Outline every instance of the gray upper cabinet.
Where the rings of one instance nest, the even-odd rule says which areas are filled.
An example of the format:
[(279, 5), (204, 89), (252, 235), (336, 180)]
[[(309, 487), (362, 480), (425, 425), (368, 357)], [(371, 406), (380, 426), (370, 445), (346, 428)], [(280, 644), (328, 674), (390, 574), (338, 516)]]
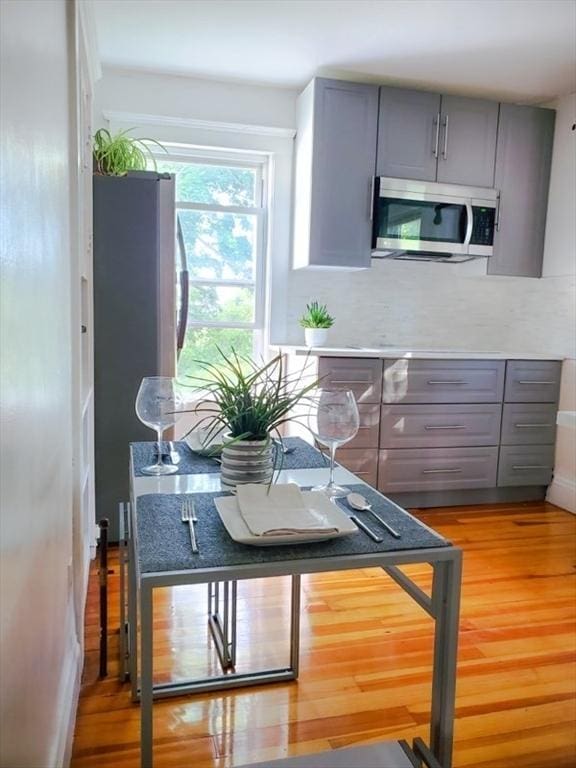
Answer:
[(371, 255), (371, 188), (375, 170), (378, 110), (378, 87), (374, 86), (321, 78), (315, 78), (301, 94), (298, 104), (298, 128), (296, 142), (294, 245), (294, 267), (369, 268)]
[(500, 190), (500, 208), (494, 246), (494, 255), (489, 259), (488, 274), (541, 277), (543, 252), (555, 115), (554, 110), (506, 104), (501, 104), (495, 174), (495, 187)]
[(386, 87), (380, 88), (377, 164), (377, 175), (392, 177), (489, 187), (493, 187), (499, 103), (484, 100), (440, 95), (426, 92)]
[(439, 140), (440, 96), (433, 93), (387, 87), (380, 87), (377, 165), (376, 176), (434, 181), (436, 177)]
[(440, 136), (439, 140), (437, 180), (441, 182), (493, 188), (499, 106), (497, 102), (452, 96), (442, 96)]

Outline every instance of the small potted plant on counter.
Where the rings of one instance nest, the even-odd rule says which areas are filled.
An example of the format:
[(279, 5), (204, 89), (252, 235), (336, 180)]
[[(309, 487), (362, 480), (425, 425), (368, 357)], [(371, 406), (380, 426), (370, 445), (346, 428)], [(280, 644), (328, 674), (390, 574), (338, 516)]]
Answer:
[(301, 318), (299, 322), (304, 329), (306, 346), (311, 347), (320, 347), (326, 344), (328, 333), (328, 329), (334, 324), (334, 318), (328, 313), (326, 305), (320, 305), (316, 300), (306, 305), (306, 311)]

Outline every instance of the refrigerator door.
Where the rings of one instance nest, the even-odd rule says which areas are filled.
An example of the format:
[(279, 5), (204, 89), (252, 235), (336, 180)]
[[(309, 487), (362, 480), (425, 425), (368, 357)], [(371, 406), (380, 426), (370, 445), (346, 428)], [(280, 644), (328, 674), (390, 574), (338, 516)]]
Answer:
[(155, 440), (154, 433), (140, 422), (135, 412), (136, 396), (142, 377), (156, 375), (175, 375), (175, 280), (174, 247), (175, 239), (174, 178), (150, 172), (143, 172), (122, 177), (93, 176), (94, 204), (95, 456), (96, 492), (96, 519), (108, 518), (110, 522), (110, 540), (118, 540), (117, 512), (119, 503), (129, 500), (128, 467), (130, 441)]

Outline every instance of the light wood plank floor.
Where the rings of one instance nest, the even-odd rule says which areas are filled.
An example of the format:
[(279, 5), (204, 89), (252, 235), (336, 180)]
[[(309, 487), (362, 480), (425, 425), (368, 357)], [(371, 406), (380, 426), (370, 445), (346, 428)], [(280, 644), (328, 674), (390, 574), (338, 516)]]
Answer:
[[(454, 768), (573, 768), (576, 764), (576, 518), (550, 504), (534, 503), (416, 511), (419, 517), (465, 550), (458, 674)], [(428, 742), (432, 622), (380, 569), (308, 576), (303, 579), (301, 670), (299, 682), (165, 700), (154, 703), (156, 766), (219, 768), (381, 740), (422, 736)], [(74, 743), (73, 768), (137, 767), (139, 763), (139, 708), (130, 701), (128, 686), (117, 680), (118, 606), (117, 561), (112, 556), (110, 593), (109, 677), (98, 681), (98, 586), (95, 568), (92, 575), (86, 617), (86, 663)], [(206, 635), (206, 589), (185, 587), (162, 590), (155, 604), (155, 678), (176, 679), (217, 669), (215, 655)], [(283, 663), (287, 660), (288, 586), (286, 578), (242, 583), (239, 602), (239, 670)], [(423, 566), (406, 569), (423, 587), (430, 587), (429, 568)]]

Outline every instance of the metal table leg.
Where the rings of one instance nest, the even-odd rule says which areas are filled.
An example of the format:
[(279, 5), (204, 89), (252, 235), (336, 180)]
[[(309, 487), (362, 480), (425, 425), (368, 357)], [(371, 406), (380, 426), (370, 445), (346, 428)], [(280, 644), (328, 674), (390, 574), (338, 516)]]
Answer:
[(140, 698), (141, 720), (141, 768), (152, 768), (153, 762), (153, 614), (152, 608), (153, 588), (143, 579), (140, 589), (140, 610), (141, 668), (141, 683)]
[[(223, 671), (231, 669), (235, 666), (237, 645), (236, 641), (237, 633), (237, 581), (215, 583), (208, 584), (208, 623), (216, 648)], [(223, 615), (220, 614), (220, 586), (222, 586), (223, 596)]]
[(450, 560), (433, 562), (432, 602), (436, 619), (435, 623), (430, 742), (431, 751), (443, 768), (451, 768), (454, 724), (456, 671), (462, 562), (461, 552), (457, 549)]

